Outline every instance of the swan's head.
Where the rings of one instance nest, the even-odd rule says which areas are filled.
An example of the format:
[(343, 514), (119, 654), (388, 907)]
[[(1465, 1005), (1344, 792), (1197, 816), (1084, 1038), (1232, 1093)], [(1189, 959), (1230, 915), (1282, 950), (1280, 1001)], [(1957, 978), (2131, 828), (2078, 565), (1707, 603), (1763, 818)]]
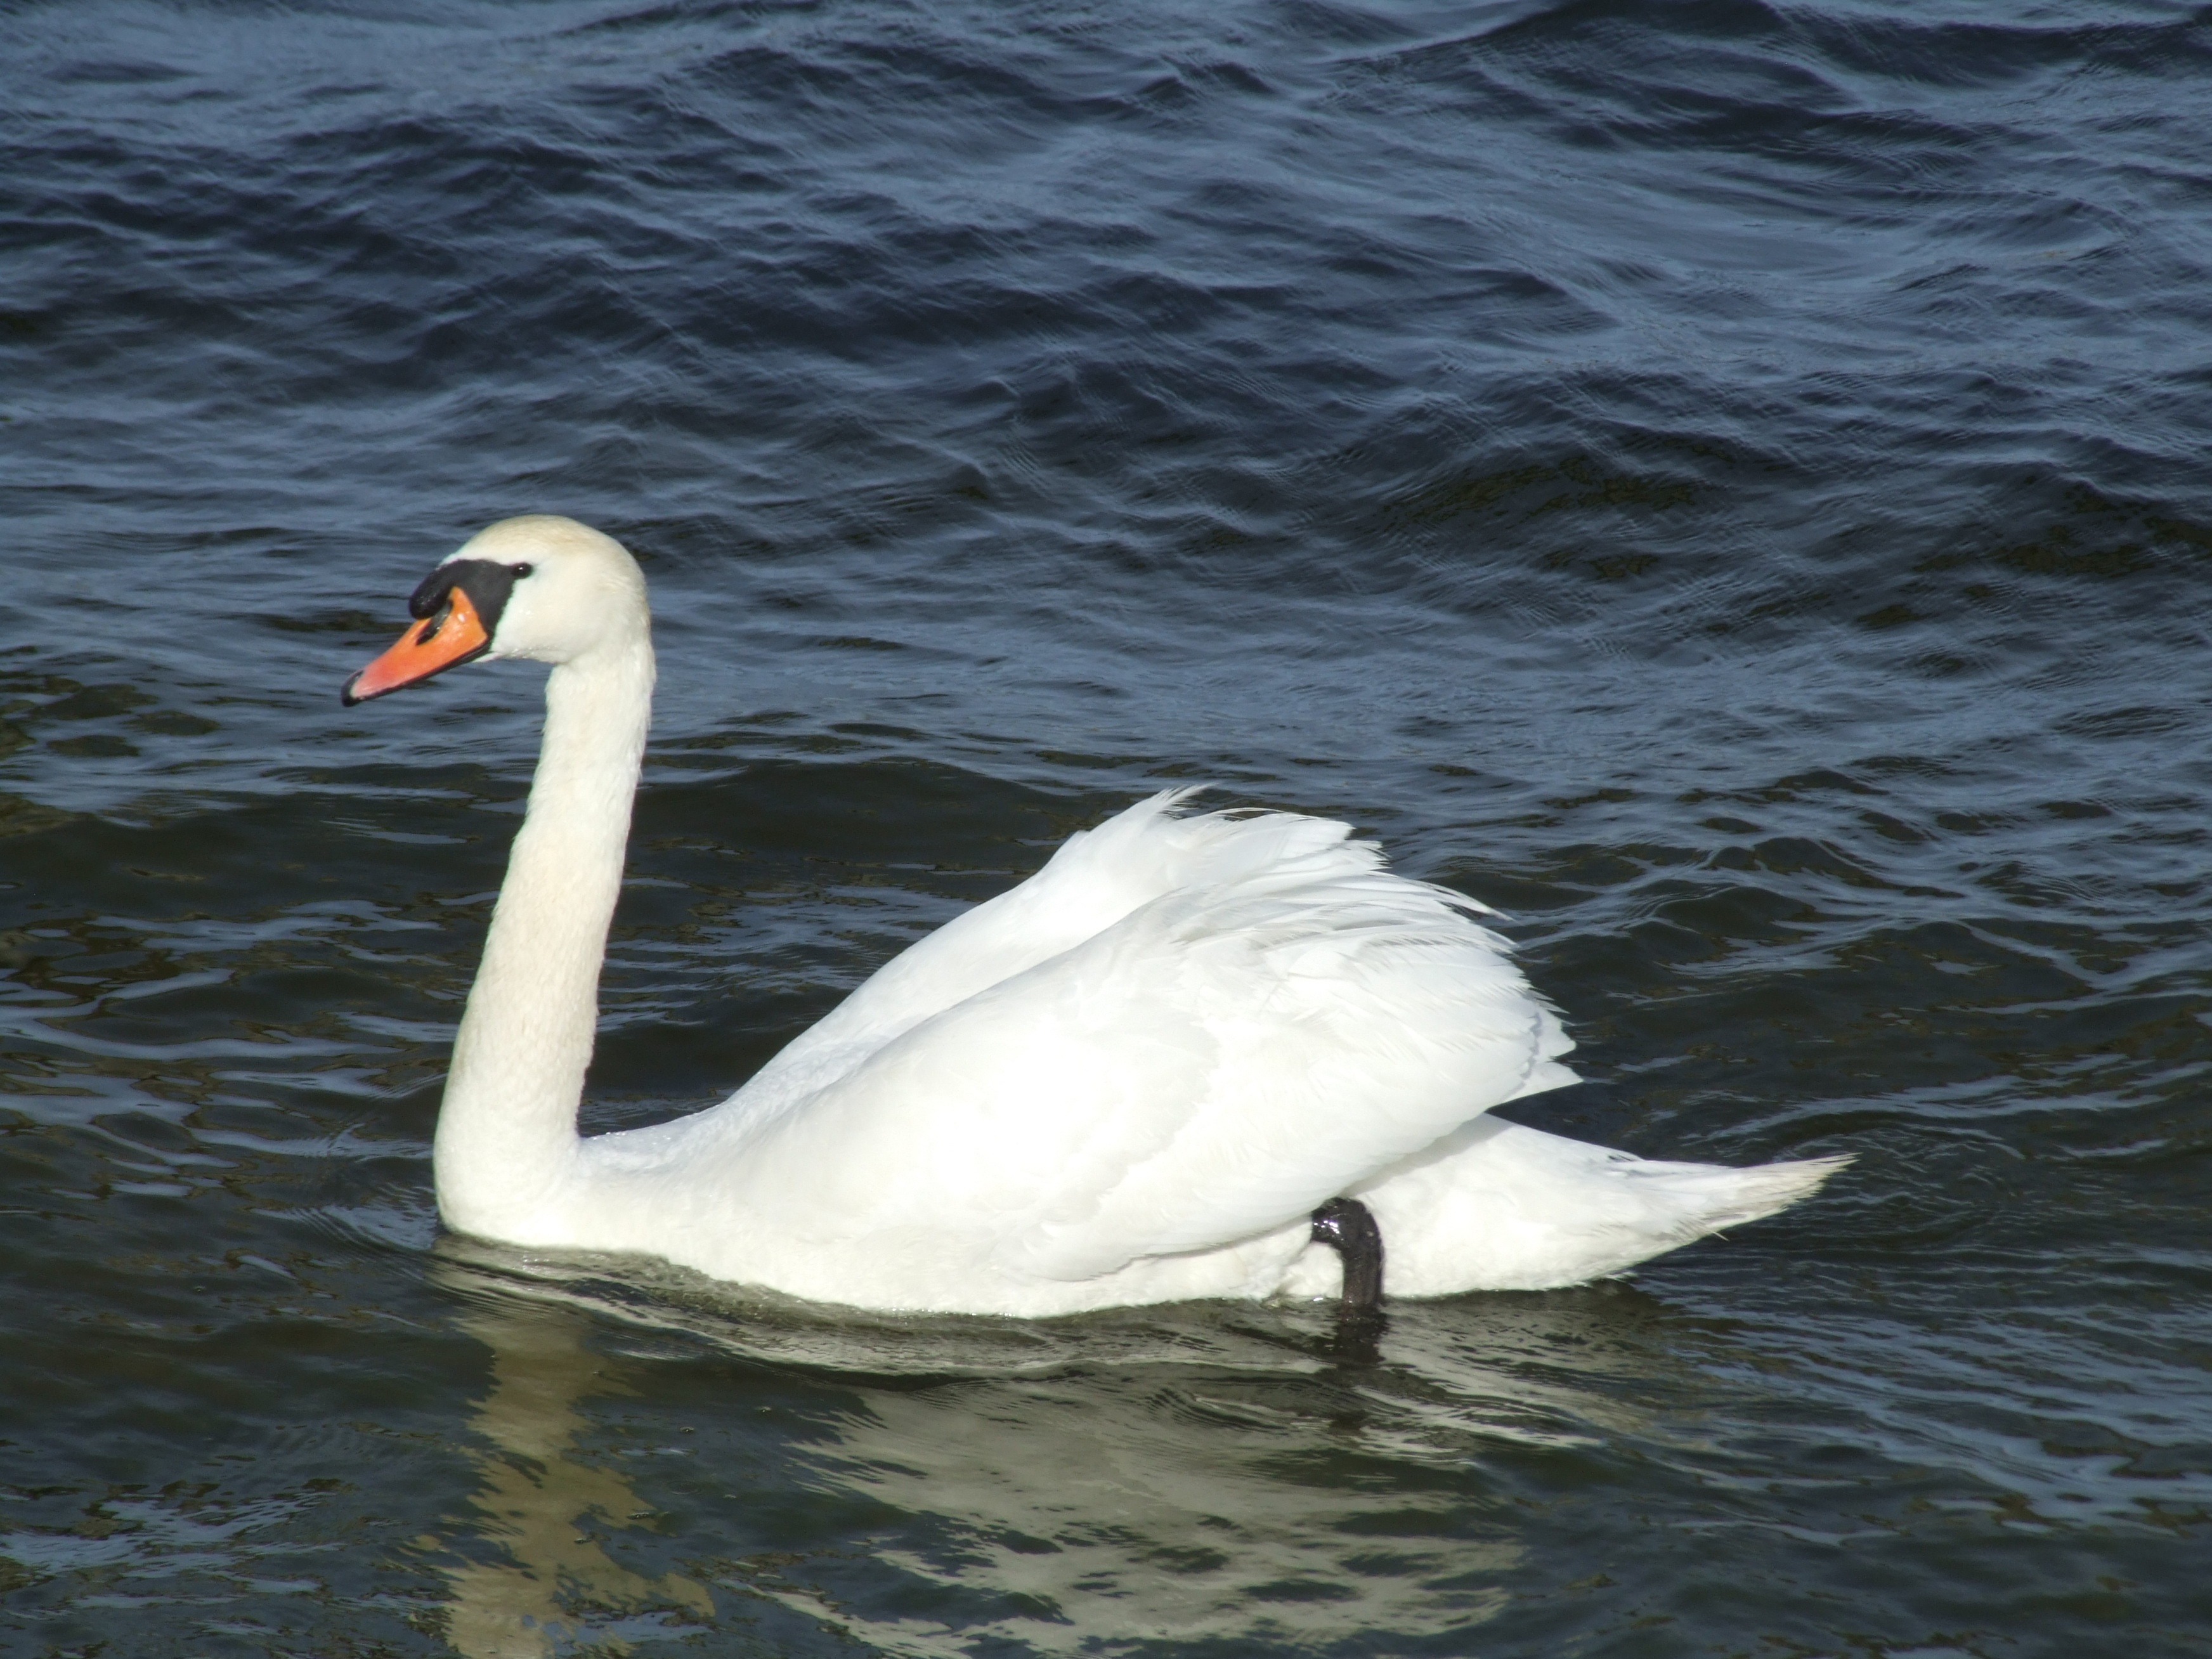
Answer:
[(341, 699), (348, 706), (421, 682), (447, 669), (480, 658), (526, 658), (557, 664), (571, 662), (611, 645), (634, 644), (647, 633), (649, 619), (643, 575), (632, 557), (617, 541), (571, 519), (530, 514), (488, 526), (442, 562), (413, 592), (408, 608), (421, 621), (409, 628), (392, 647), (348, 681)]

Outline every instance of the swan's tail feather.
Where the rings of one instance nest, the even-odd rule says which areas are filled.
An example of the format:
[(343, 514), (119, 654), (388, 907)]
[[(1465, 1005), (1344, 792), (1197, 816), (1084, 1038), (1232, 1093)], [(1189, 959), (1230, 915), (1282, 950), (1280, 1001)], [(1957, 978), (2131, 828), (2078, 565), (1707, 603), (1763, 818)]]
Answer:
[(1389, 1243), (1389, 1289), (1395, 1295), (1441, 1295), (1472, 1290), (1547, 1290), (1610, 1276), (1703, 1237), (1774, 1214), (1808, 1197), (1851, 1160), (1844, 1155), (1741, 1167), (1648, 1160), (1485, 1116), (1354, 1192), (1376, 1212)]
[(1740, 1228), (1747, 1221), (1758, 1221), (1810, 1197), (1852, 1160), (1849, 1152), (1832, 1157), (1802, 1157), (1780, 1164), (1759, 1164), (1747, 1170), (1713, 1170), (1724, 1177), (1698, 1232), (1715, 1232), (1722, 1228)]
[(1814, 1194), (1827, 1180), (1853, 1161), (1851, 1155), (1837, 1155), (1743, 1168), (1645, 1162), (1627, 1170), (1634, 1178), (1678, 1185), (1684, 1202), (1684, 1220), (1690, 1229), (1683, 1242), (1772, 1215)]

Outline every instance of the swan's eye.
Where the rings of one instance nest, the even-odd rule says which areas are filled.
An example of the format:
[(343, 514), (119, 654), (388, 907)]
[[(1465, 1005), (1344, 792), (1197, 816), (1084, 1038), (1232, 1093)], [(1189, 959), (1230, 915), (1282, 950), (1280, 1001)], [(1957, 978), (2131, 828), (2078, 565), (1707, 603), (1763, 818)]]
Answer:
[(511, 567), (513, 575), (517, 579), (526, 577), (533, 573), (534, 566), (528, 562), (522, 562)]

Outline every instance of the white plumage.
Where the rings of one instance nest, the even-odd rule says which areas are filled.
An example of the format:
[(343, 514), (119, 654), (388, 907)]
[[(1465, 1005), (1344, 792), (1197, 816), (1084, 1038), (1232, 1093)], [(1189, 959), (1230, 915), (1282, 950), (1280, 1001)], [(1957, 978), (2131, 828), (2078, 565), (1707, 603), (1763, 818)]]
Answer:
[(580, 1140), (574, 1127), (653, 680), (643, 582), (619, 545), (568, 520), (538, 518), (493, 526), (453, 557), (529, 566), (490, 632), (491, 653), (553, 659), (544, 751), (456, 1052), (436, 1147), (440, 1206), (459, 1229), (529, 1244), (649, 1252), (718, 1277), (860, 1306), (1034, 1315), (1189, 1297), (1329, 1294), (1338, 1261), (1310, 1238), (1310, 1212), (1337, 1195), (1362, 1199), (1382, 1225), (1392, 1295), (1561, 1285), (1612, 1273), (1721, 1227), (1767, 1215), (1814, 1190), (1842, 1159), (1736, 1169), (1645, 1161), (1482, 1116), (1489, 1107), (1576, 1080), (1559, 1059), (1572, 1045), (1464, 896), (1397, 877), (1343, 825), (1288, 814), (1180, 813), (1189, 790), (1161, 793), (1069, 841), (1038, 874), (909, 947), (720, 1106), (659, 1127)]

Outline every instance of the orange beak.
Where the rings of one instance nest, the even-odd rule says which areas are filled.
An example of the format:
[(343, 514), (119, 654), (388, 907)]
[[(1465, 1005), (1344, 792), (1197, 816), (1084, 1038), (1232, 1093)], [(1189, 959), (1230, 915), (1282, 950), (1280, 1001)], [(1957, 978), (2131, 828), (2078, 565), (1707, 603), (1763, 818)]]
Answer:
[(426, 620), (404, 632), (399, 641), (350, 678), (342, 693), (342, 703), (348, 707), (420, 682), (447, 668), (473, 659), (489, 648), (490, 637), (466, 592), (458, 584), (449, 590), (443, 606)]

